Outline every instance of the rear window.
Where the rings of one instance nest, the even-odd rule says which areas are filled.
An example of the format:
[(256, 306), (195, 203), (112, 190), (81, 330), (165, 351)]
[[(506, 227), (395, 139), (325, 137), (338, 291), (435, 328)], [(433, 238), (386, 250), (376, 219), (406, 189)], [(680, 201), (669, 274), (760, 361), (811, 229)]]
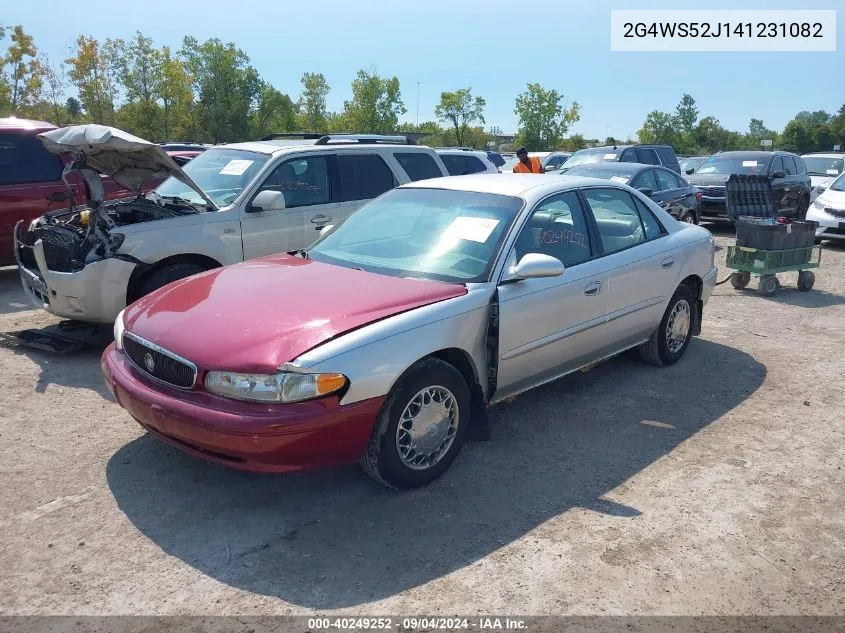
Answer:
[(446, 167), (447, 170), (450, 175), (465, 175), (467, 167), (463, 156), (455, 155), (449, 155), (441, 154), (440, 157)]
[(62, 172), (62, 164), (59, 157), (47, 151), (40, 142), (33, 136), (3, 135), (0, 138), (0, 185), (60, 181)]
[(679, 171), (679, 166), (677, 156), (671, 148), (667, 147), (655, 147), (654, 149), (657, 153), (659, 155), (661, 164), (675, 171)]
[(477, 157), (473, 156), (465, 156), (466, 165), (467, 173), (481, 173), (486, 172), (487, 168), (485, 164)]
[(499, 153), (495, 152), (487, 152), (487, 155), (490, 160), (496, 167), (500, 167), (505, 164), (505, 160)]
[(443, 176), (439, 167), (432, 157), (423, 152), (398, 152), (393, 155), (407, 174), (411, 181), (416, 181)]

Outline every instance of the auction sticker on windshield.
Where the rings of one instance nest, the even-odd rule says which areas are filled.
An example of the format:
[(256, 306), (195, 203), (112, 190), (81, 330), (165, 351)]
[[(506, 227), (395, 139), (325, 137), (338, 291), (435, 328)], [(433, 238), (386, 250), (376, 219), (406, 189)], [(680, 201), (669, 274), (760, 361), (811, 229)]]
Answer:
[(613, 153), (607, 153), (609, 154), (604, 154), (604, 160), (612, 160), (616, 158), (617, 154)]
[(219, 174), (224, 175), (234, 175), (238, 176), (243, 174), (253, 163), (255, 161), (240, 159), (233, 159), (220, 170)]
[(443, 237), (452, 237), (481, 243), (485, 243), (493, 231), (499, 223), (498, 219), (464, 216), (459, 216), (454, 219), (444, 232)]
[(742, 162), (742, 166), (745, 167), (756, 167), (758, 163), (757, 162), (756, 160), (747, 160)]
[(609, 179), (612, 181), (622, 183), (627, 183), (627, 178), (619, 176), (613, 176)]
[(826, 172), (829, 175), (837, 175), (839, 174), (838, 170), (834, 169), (827, 169)]

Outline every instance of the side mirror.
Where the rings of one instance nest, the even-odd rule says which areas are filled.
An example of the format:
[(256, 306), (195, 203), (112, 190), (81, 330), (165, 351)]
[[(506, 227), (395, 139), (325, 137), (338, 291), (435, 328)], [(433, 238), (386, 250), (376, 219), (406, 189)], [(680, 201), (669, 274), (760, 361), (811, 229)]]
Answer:
[(544, 168), (545, 172), (548, 172), (555, 171), (559, 168), (555, 165), (549, 165)]
[(331, 224), (324, 226), (319, 232), (319, 237), (321, 238), (330, 233), (335, 227), (335, 225)]
[(788, 175), (786, 172), (782, 170), (777, 170), (773, 172), (772, 171), (771, 177), (775, 179), (779, 179), (784, 178)]
[(694, 168), (690, 168), (684, 171), (688, 175), (694, 174), (695, 170)]
[(558, 259), (548, 255), (536, 253), (527, 253), (505, 276), (503, 281), (510, 282), (530, 279), (556, 277), (562, 275), (565, 270), (563, 263)]
[(646, 187), (640, 187), (636, 189), (641, 192), (644, 196), (651, 197), (654, 193), (652, 188)]
[(284, 196), (281, 192), (269, 190), (265, 190), (258, 193), (248, 208), (246, 212), (255, 212), (281, 210), (285, 209), (285, 203)]

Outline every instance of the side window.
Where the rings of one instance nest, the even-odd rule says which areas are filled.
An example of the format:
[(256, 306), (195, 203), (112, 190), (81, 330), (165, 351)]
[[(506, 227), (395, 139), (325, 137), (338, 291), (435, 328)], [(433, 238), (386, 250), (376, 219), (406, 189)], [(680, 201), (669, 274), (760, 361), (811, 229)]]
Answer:
[(776, 171), (781, 170), (785, 171), (785, 167), (781, 156), (776, 156), (772, 162), (769, 172), (771, 174)]
[(394, 156), (407, 174), (411, 181), (415, 181), (442, 176), (441, 170), (431, 156), (423, 152), (396, 152)]
[(654, 170), (658, 185), (658, 191), (663, 191), (676, 189), (680, 187), (677, 180), (673, 175), (666, 171), (661, 169), (656, 169)]
[(791, 156), (796, 165), (796, 173), (801, 175), (806, 174), (806, 166), (802, 158), (797, 156)]
[(337, 156), (341, 185), (341, 201), (368, 200), (376, 197), (396, 186), (393, 174), (382, 158), (376, 154), (348, 154), (341, 152)]
[(261, 190), (271, 190), (283, 192), (286, 207), (297, 207), (324, 204), (330, 202), (328, 167), (326, 156), (309, 156), (285, 161), (274, 169), (261, 186)]
[(636, 149), (637, 159), (639, 163), (655, 165), (660, 163), (659, 162), (655, 153), (651, 148), (644, 148), (640, 147)]
[(634, 148), (629, 148), (624, 151), (621, 156), (620, 161), (623, 162), (639, 162), (636, 155)]
[(642, 201), (635, 197), (634, 200), (645, 230), (647, 240), (651, 240), (666, 234), (665, 229), (653, 213)]
[(585, 197), (593, 213), (605, 254), (617, 252), (647, 241), (644, 227), (632, 197), (628, 192), (613, 188), (590, 188), (583, 191)]
[(483, 162), (478, 158), (474, 156), (469, 155), (464, 157), (466, 162), (466, 173), (481, 173), (486, 172), (487, 168)]
[(446, 167), (449, 174), (452, 175), (464, 175), (466, 172), (466, 165), (463, 156), (448, 154), (441, 154), (440, 157)]
[(665, 147), (655, 147), (654, 149), (658, 155), (660, 164), (662, 164), (667, 167), (674, 170), (678, 163), (677, 158), (671, 148)]
[(564, 160), (564, 156), (555, 156), (550, 158), (546, 164), (547, 168), (549, 166), (555, 167), (553, 168), (556, 169), (562, 164)]
[(659, 190), (654, 177), (654, 170), (648, 169), (642, 171), (631, 184), (631, 186), (637, 189), (647, 188), (655, 192)]
[(34, 136), (25, 136), (5, 135), (0, 137), (0, 184), (19, 184), (57, 181), (61, 180), (62, 164), (59, 157), (47, 151), (40, 142)]
[(796, 175), (798, 172), (795, 161), (792, 156), (783, 156), (782, 159), (784, 164), (785, 170), (788, 175)]
[(575, 192), (566, 192), (542, 201), (529, 218), (516, 241), (514, 248), (518, 260), (528, 253), (546, 254), (557, 258), (567, 267), (576, 265), (588, 260), (592, 255), (587, 226), (583, 209)]

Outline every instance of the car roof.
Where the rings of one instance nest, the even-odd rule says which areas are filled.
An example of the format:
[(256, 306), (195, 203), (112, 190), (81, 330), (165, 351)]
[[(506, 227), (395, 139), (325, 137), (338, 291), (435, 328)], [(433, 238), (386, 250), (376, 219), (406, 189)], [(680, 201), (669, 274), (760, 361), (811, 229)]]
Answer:
[(268, 154), (272, 155), (289, 149), (323, 151), (327, 149), (354, 149), (358, 150), (380, 148), (400, 149), (404, 151), (431, 151), (428, 146), (401, 144), (383, 143), (359, 143), (355, 142), (345, 143), (339, 142), (315, 145), (316, 139), (276, 139), (264, 141), (254, 141), (226, 144), (215, 146), (215, 148), (231, 149)]
[(0, 129), (31, 130), (47, 130), (56, 129), (56, 126), (48, 122), (18, 118), (13, 116), (11, 117), (0, 118)]
[(774, 155), (781, 154), (791, 154), (788, 152), (777, 150), (770, 151), (754, 150), (736, 150), (734, 151), (724, 151), (714, 154), (713, 157), (747, 158), (768, 158)]
[(840, 159), (845, 158), (845, 152), (813, 152), (802, 155), (802, 158), (807, 157), (833, 158), (838, 158)]
[(490, 174), (476, 174), (426, 179), (404, 184), (399, 188), (419, 188), (442, 189), (523, 197), (530, 192), (542, 195), (545, 189), (552, 191), (587, 186), (614, 186), (604, 179), (556, 174), (521, 174), (505, 173), (500, 175)]
[(606, 161), (604, 162), (584, 163), (572, 166), (569, 170), (582, 169), (590, 170), (593, 169), (600, 169), (604, 171), (628, 172), (633, 171), (638, 171), (644, 168), (658, 168), (667, 169), (660, 165), (655, 165), (627, 162)]
[[(434, 151), (439, 154), (454, 155), (474, 155), (479, 157), (488, 158), (487, 152), (479, 150), (470, 150), (454, 149), (445, 148), (441, 149), (435, 149)], [(401, 147), (407, 147), (406, 145)]]

